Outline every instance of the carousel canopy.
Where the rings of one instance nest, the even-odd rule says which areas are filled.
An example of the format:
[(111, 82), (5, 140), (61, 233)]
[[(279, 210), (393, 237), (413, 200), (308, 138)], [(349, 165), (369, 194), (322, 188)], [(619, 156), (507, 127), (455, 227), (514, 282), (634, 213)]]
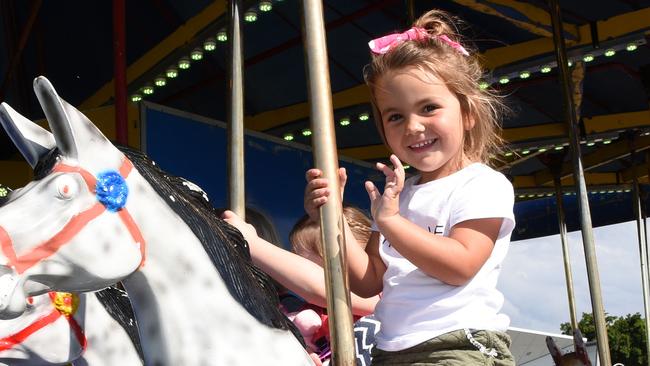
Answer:
[[(630, 189), (634, 176), (647, 183), (650, 164), (650, 113), (648, 106), (650, 83), (650, 0), (621, 0), (611, 1), (561, 0), (564, 34), (576, 89), (574, 101), (580, 106), (581, 147), (587, 184), (592, 198), (615, 201)], [(512, 179), (520, 202), (549, 200), (553, 190), (553, 175), (547, 163), (560, 158), (562, 182), (568, 195), (573, 192), (567, 130), (547, 4), (542, 0), (509, 1), (495, 0), (484, 1), (462, 0), (436, 1), (413, 1), (415, 17), (436, 6), (466, 20), (465, 36), (473, 41), (486, 68), (484, 83), (506, 96), (513, 113), (502, 122), (509, 149), (495, 159), (500, 170)], [(71, 103), (105, 121), (104, 132), (114, 137), (113, 106), (113, 10), (111, 1), (0, 1), (0, 50), (0, 98), (33, 120), (43, 116), (31, 89), (32, 78), (45, 74)], [(144, 100), (224, 121), (227, 109), (227, 1), (192, 1), (152, 0), (126, 2), (126, 50), (129, 109), (129, 144), (139, 146), (137, 104)], [(301, 27), (300, 1), (290, 0), (256, 1), (244, 1), (245, 125), (249, 129), (309, 145), (309, 113)], [(337, 140), (339, 154), (367, 161), (385, 160), (388, 154), (374, 128), (367, 90), (363, 83), (362, 68), (370, 60), (366, 43), (371, 39), (406, 27), (409, 15), (408, 1), (324, 0), (324, 8)], [(0, 131), (0, 156), (4, 172), (22, 170), (19, 155), (4, 133)], [(554, 214), (546, 203), (528, 205), (541, 213)], [(583, 76), (577, 71), (579, 63), (585, 67)], [(0, 177), (7, 184), (11, 177)]]

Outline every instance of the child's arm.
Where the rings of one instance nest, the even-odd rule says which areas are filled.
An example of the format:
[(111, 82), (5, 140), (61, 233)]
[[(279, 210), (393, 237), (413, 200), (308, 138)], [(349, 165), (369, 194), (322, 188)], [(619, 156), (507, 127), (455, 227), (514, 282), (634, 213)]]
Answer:
[[(376, 296), (382, 291), (383, 277), (386, 268), (379, 255), (379, 233), (372, 232), (364, 252), (363, 246), (358, 243), (346, 221), (344, 229), (346, 244), (346, 257), (351, 290), (355, 293), (365, 298)], [(306, 211), (312, 220), (319, 221), (319, 207), (326, 203), (330, 192), (327, 179), (322, 177), (322, 172), (317, 169), (309, 169), (306, 174), (307, 183), (304, 201)], [(347, 177), (344, 167), (339, 169), (339, 177), (342, 197)]]
[[(281, 284), (301, 297), (308, 302), (323, 307), (327, 306), (326, 294), (323, 269), (313, 262), (294, 253), (287, 251), (268, 242), (258, 236), (254, 227), (244, 221), (232, 211), (225, 211), (221, 218), (240, 230), (249, 244), (250, 251), (253, 263)], [(366, 299), (351, 293), (351, 308), (353, 315), (364, 316), (374, 312), (374, 308), (378, 300), (378, 296)]]
[(433, 234), (403, 217), (399, 214), (399, 196), (404, 185), (404, 170), (402, 164), (396, 156), (392, 154), (391, 159), (395, 169), (390, 168), (383, 164), (377, 162), (377, 166), (386, 176), (386, 185), (382, 195), (370, 181), (365, 184), (370, 197), (373, 217), (382, 234), (400, 254), (429, 275), (451, 285), (464, 285), (477, 273), (489, 257), (500, 230), (503, 218), (486, 218), (464, 221), (457, 224), (452, 228), (449, 237), (445, 237)]
[(399, 215), (376, 222), (384, 236), (399, 253), (427, 274), (451, 285), (461, 286), (473, 278), (490, 256), (501, 226), (503, 218), (490, 218), (464, 221), (454, 226), (451, 230), (449, 237), (435, 235)]

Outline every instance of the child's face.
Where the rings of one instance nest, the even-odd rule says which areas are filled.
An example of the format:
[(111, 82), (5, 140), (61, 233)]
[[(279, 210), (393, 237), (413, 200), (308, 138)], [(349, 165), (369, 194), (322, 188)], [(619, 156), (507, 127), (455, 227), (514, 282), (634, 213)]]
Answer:
[(443, 81), (433, 75), (414, 68), (409, 68), (388, 73), (381, 77), (375, 87), (376, 104), (381, 114), (386, 140), (389, 146), (399, 159), (418, 169), (422, 174), (420, 184), (452, 174), (465, 164), (463, 160), (463, 135), (465, 130), (473, 127), (472, 123), (463, 119), (459, 100), (447, 87)]

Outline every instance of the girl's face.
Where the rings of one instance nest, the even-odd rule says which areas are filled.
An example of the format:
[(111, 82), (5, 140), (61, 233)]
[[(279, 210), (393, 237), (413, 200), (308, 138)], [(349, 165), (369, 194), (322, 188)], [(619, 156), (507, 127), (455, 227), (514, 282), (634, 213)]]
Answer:
[(462, 151), (464, 131), (473, 128), (473, 121), (464, 120), (458, 98), (449, 90), (444, 82), (435, 76), (412, 67), (405, 69), (387, 73), (380, 78), (375, 86), (376, 104), (381, 116), (386, 140), (390, 148), (398, 158), (419, 170), (422, 175), (419, 183), (423, 183), (447, 176), (468, 164)]

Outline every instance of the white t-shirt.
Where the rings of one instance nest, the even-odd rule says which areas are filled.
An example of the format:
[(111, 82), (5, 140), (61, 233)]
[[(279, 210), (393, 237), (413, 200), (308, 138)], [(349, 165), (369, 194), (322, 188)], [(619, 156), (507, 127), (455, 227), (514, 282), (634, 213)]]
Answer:
[(381, 322), (381, 328), (377, 338), (377, 348), (388, 351), (403, 350), (445, 333), (463, 328), (505, 331), (509, 324), (509, 317), (499, 313), (504, 301), (503, 295), (496, 289), (497, 281), (515, 223), (513, 211), (514, 194), (512, 185), (503, 175), (483, 164), (474, 163), (446, 177), (418, 185), (419, 175), (406, 180), (404, 188), (400, 195), (400, 215), (421, 227), (437, 235), (448, 236), (452, 227), (461, 222), (472, 219), (502, 217), (503, 222), (491, 255), (473, 279), (463, 286), (453, 286), (427, 275), (398, 253), (384, 237), (380, 235), (380, 255), (387, 268), (383, 278), (383, 293), (374, 313)]

